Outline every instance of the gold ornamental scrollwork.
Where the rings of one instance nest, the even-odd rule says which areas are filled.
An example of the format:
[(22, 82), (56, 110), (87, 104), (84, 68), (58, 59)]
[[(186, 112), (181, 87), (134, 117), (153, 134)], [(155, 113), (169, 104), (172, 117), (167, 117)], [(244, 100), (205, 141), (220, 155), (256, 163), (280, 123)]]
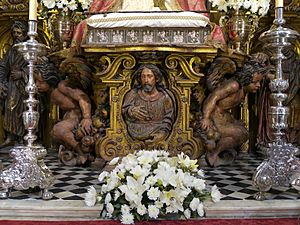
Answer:
[(109, 56), (102, 56), (99, 61), (102, 66), (103, 69), (96, 74), (94, 78), (96, 81), (100, 81), (104, 82), (105, 79), (108, 85), (109, 84), (109, 80), (113, 79), (121, 65), (122, 63), (123, 68), (127, 70), (129, 70), (133, 68), (136, 64), (136, 60), (135, 59), (132, 55), (125, 53), (123, 54), (117, 55), (115, 58)]
[(174, 92), (178, 99), (178, 114), (176, 123), (174, 124), (174, 128), (172, 133), (170, 137), (168, 148), (172, 155), (175, 155), (181, 152), (188, 154), (192, 158), (196, 158), (200, 157), (203, 153), (203, 147), (201, 141), (193, 136), (193, 131), (189, 125), (190, 115), (190, 104), (191, 88), (197, 84), (203, 75), (202, 73), (198, 72), (194, 69), (199, 64), (203, 61), (197, 56), (187, 57), (183, 55), (176, 54), (172, 54), (167, 56), (165, 62), (166, 67), (171, 70), (168, 72), (175, 82), (171, 82), (171, 86), (170, 89)]
[(136, 65), (136, 61), (134, 57), (130, 54), (125, 53), (120, 55), (105, 56), (101, 57), (100, 62), (107, 63), (107, 67), (102, 71), (96, 74), (94, 78), (109, 87), (110, 116), (110, 127), (106, 131), (106, 135), (102, 138), (96, 143), (96, 153), (102, 158), (107, 161), (109, 161), (115, 157), (120, 156), (124, 156), (131, 152), (135, 150), (140, 149), (141, 146), (137, 143), (133, 142), (129, 143), (130, 138), (128, 134), (121, 114), (122, 110), (122, 103), (125, 93), (129, 91), (131, 87), (131, 76), (133, 72), (132, 68)]
[(19, 0), (2, 0), (0, 3), (0, 9), (4, 10), (5, 11), (10, 11), (14, 10), (19, 11), (25, 11), (28, 7), (28, 3), (29, 1)]
[[(172, 54), (168, 56), (167, 56), (165, 64), (168, 69), (173, 70), (179, 69), (182, 73), (176, 77), (180, 77), (180, 75), (184, 75), (189, 77), (185, 80), (190, 82), (195, 83), (199, 82), (200, 78), (204, 76), (204, 74), (199, 72), (195, 69), (193, 68), (200, 66), (204, 66), (200, 57), (196, 56), (191, 57), (188, 61), (187, 58), (182, 55), (176, 54)], [(177, 68), (179, 64), (181, 68)]]
[[(125, 121), (122, 114), (122, 105), (126, 94), (132, 89), (132, 85), (134, 81), (133, 76), (137, 62), (134, 56), (125, 52), (124, 54), (114, 54), (102, 56), (100, 59), (104, 69), (96, 74), (95, 79), (103, 86), (109, 87), (110, 119), (110, 127), (106, 129), (106, 133), (104, 137), (99, 140), (96, 145), (96, 154), (108, 162), (115, 157), (124, 156), (137, 150), (146, 148), (144, 143), (138, 140), (134, 140), (129, 134)], [(194, 158), (200, 157), (203, 153), (203, 149), (201, 141), (193, 136), (193, 131), (189, 124), (190, 116), (190, 102), (191, 88), (197, 84), (203, 76), (196, 67), (202, 66), (202, 62), (201, 58), (193, 54), (182, 55), (178, 54), (171, 54), (166, 56), (163, 60), (157, 62), (166, 72), (166, 81), (167, 91), (174, 96), (174, 102), (176, 106), (176, 117), (170, 134), (165, 140), (155, 144), (155, 149), (163, 149), (169, 151), (171, 155), (176, 155), (183, 152)], [(154, 63), (151, 61), (149, 58), (149, 63)], [(138, 61), (140, 64), (145, 62)]]

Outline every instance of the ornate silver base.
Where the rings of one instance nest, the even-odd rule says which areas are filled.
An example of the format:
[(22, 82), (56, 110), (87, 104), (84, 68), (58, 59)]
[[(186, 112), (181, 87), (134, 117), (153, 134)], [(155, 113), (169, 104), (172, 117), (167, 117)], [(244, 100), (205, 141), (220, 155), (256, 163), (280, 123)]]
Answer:
[(289, 88), (289, 81), (283, 78), (282, 61), (286, 58), (283, 53), (283, 49), (292, 45), (293, 42), (300, 36), (296, 31), (283, 27), (285, 21), (283, 18), (283, 7), (277, 7), (275, 10), (275, 19), (272, 27), (261, 35), (259, 39), (264, 43), (264, 48), (267, 48), (272, 54), (271, 60), (275, 61), (276, 68), (275, 79), (271, 81), (269, 87), (272, 92), (271, 96), (275, 104), (270, 107), (269, 113), (269, 121), (275, 137), (275, 142), (271, 143), (268, 149), (266, 149), (267, 157), (259, 166), (253, 176), (253, 185), (259, 189), (259, 192), (254, 196), (256, 200), (262, 200), (266, 199), (265, 194), (272, 186), (285, 186), (292, 185), (295, 189), (300, 190), (300, 163), (299, 159), (295, 157), (299, 153), (299, 149), (295, 147), (291, 144), (286, 142), (284, 129), (285, 131), (288, 127), (289, 107), (284, 106), (284, 102), (287, 98), (289, 94), (283, 93)]
[(1, 189), (0, 192), (0, 199), (8, 199), (6, 198), (10, 197), (10, 190), (5, 188), (6, 189)]
[(42, 199), (52, 199), (53, 193), (48, 191), (48, 187), (54, 182), (54, 178), (50, 170), (48, 169), (43, 160), (47, 153), (46, 149), (43, 147), (34, 143), (37, 138), (36, 129), (38, 127), (39, 113), (36, 109), (39, 101), (34, 98), (37, 91), (34, 79), (34, 72), (35, 66), (34, 64), (37, 60), (39, 56), (46, 55), (47, 51), (47, 47), (44, 45), (39, 43), (34, 39), (37, 35), (37, 21), (29, 21), (29, 28), (28, 33), (29, 39), (25, 42), (19, 43), (14, 46), (23, 56), (28, 63), (29, 72), (28, 75), (28, 82), (24, 90), (28, 93), (28, 98), (24, 102), (27, 108), (27, 110), (23, 112), (23, 121), (25, 129), (29, 132), (23, 137), (26, 142), (26, 146), (16, 146), (10, 150), (10, 155), (13, 159), (13, 163), (5, 169), (0, 171), (0, 194), (0, 198), (7, 198), (10, 194), (10, 189), (23, 190), (27, 190), (31, 188), (39, 187), (42, 191)]
[(267, 151), (269, 158), (264, 160), (256, 170), (253, 176), (253, 181), (254, 185), (259, 189), (258, 193), (253, 196), (257, 200), (266, 200), (265, 192), (269, 191), (272, 186), (287, 186), (292, 185), (295, 189), (300, 190), (300, 160), (295, 156), (299, 149), (288, 143), (284, 143), (280, 144), (276, 143), (272, 143)]
[(37, 145), (32, 147), (24, 146), (16, 146), (10, 150), (10, 155), (13, 159), (13, 163), (2, 171), (1, 170), (0, 177), (0, 187), (2, 191), (0, 191), (0, 198), (8, 198), (10, 195), (10, 189), (14, 188), (17, 190), (26, 190), (30, 188), (39, 187), (42, 189), (42, 198), (46, 200), (52, 198), (53, 193), (49, 192), (47, 188), (54, 183), (54, 178), (51, 172), (45, 164), (43, 159), (47, 152), (45, 148), (41, 146)]

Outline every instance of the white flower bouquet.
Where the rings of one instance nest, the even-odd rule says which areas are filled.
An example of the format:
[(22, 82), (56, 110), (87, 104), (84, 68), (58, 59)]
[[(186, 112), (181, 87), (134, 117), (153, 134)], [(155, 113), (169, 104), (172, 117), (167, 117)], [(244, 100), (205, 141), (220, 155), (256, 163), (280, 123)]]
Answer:
[(73, 13), (79, 12), (77, 13), (83, 13), (83, 12), (88, 10), (93, 0), (42, 0), (40, 1), (42, 8), (42, 16), (46, 17), (49, 11), (53, 10), (57, 10), (59, 12), (67, 12), (69, 11)]
[(251, 12), (249, 13), (257, 14), (261, 16), (262, 16), (266, 15), (269, 9), (270, 1), (271, 0), (208, 0), (212, 3), (212, 7), (217, 7), (218, 10), (228, 12), (228, 10), (232, 9), (237, 10), (237, 9), (241, 9)]
[(169, 152), (156, 150), (150, 151), (140, 150), (121, 159), (116, 158), (111, 161), (110, 165), (116, 164), (121, 161), (112, 172), (102, 172), (98, 178), (101, 183), (101, 187), (98, 193), (94, 187), (90, 187), (85, 197), (85, 201), (88, 206), (92, 206), (99, 202), (101, 211), (100, 216), (104, 218), (119, 219), (124, 224), (133, 224), (135, 220), (143, 220), (163, 218), (168, 214), (175, 214), (181, 218), (202, 217), (204, 216), (203, 200), (210, 199), (215, 202), (220, 200), (221, 194), (215, 185), (209, 192), (206, 188), (203, 171), (198, 169), (197, 160), (192, 160), (186, 155), (182, 153), (176, 157), (169, 157)]

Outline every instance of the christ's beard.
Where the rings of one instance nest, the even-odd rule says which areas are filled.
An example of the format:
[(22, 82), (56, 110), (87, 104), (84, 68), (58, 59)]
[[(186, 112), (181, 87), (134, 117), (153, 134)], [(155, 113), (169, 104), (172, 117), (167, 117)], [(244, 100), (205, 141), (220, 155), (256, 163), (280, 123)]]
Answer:
[(148, 85), (150, 84), (146, 84), (143, 86), (143, 90), (147, 93), (153, 92), (152, 91), (154, 87), (155, 86)]

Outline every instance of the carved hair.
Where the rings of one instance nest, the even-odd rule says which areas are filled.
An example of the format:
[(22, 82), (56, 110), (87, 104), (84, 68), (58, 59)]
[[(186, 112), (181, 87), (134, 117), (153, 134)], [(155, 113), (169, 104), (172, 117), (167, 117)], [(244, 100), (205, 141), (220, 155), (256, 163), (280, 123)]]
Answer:
[[(77, 57), (72, 57), (65, 59), (60, 65), (60, 71), (66, 75), (71, 75), (74, 77), (78, 76), (77, 77), (78, 84), (73, 83), (74, 87), (79, 88), (86, 91), (91, 90), (92, 82), (92, 73), (95, 71), (93, 67), (87, 62), (85, 58)], [(76, 73), (74, 74), (73, 75), (75, 69)], [(79, 85), (80, 87), (77, 86)]]
[(61, 77), (59, 72), (54, 63), (50, 62), (48, 58), (44, 57), (43, 57), (39, 59), (39, 63), (36, 66), (36, 67), (39, 71), (44, 81), (51, 87), (57, 87), (58, 83), (61, 81)]
[(11, 27), (11, 31), (12, 33), (14, 29), (17, 28), (22, 30), (25, 36), (27, 36), (28, 28), (28, 23), (22, 20), (17, 20), (15, 21), (14, 21)]
[[(252, 80), (255, 73), (260, 73), (264, 75), (265, 74), (270, 71), (271, 68), (269, 64), (268, 58), (265, 58), (269, 56), (265, 55), (261, 55), (264, 54), (262, 53), (259, 55), (253, 55), (250, 60), (245, 63), (242, 68), (242, 69), (237, 71), (233, 78), (234, 79), (242, 86), (246, 86), (252, 83)], [(255, 57), (258, 56), (260, 57)]]

